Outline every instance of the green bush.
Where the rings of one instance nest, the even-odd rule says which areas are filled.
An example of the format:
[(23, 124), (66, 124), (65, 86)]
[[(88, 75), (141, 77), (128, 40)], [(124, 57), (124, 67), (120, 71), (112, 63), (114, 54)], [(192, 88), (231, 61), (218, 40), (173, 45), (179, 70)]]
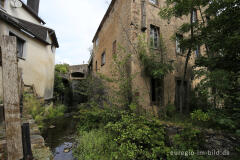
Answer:
[(44, 105), (41, 101), (31, 94), (24, 94), (24, 112), (27, 112), (27, 114), (30, 114), (36, 122), (41, 130), (42, 130), (53, 124), (58, 120), (56, 119), (63, 117), (66, 110), (66, 107), (63, 105), (54, 105), (52, 104), (48, 105)]
[(169, 152), (169, 148), (165, 146), (164, 137), (165, 136), (164, 127), (156, 120), (150, 120), (144, 117), (138, 116), (132, 113), (124, 111), (117, 111), (113, 109), (99, 109), (95, 108), (89, 109), (80, 109), (80, 114), (77, 118), (78, 118), (80, 122), (79, 127), (79, 131), (78, 146), (75, 152), (76, 157), (80, 159), (105, 159), (101, 157), (106, 157), (106, 159), (133, 160), (137, 159), (140, 160), (145, 160), (162, 159), (166, 157)]
[(176, 108), (174, 104), (168, 104), (166, 107), (167, 116), (169, 117), (173, 117), (174, 116), (176, 112)]
[(105, 109), (94, 107), (81, 107), (78, 113), (78, 115), (74, 117), (74, 118), (78, 120), (78, 126), (79, 130), (88, 131), (93, 130), (91, 129), (96, 129), (100, 128), (104, 126), (109, 122), (115, 122), (119, 120), (120, 118), (120, 112), (117, 111), (117, 110), (105, 108)]
[(34, 119), (35, 119), (35, 118), (38, 114), (43, 112), (44, 110), (44, 108), (43, 108), (41, 103), (40, 100), (39, 100), (34, 96), (31, 94), (24, 94), (24, 101), (23, 99), (24, 107), (24, 111), (25, 111), (32, 115)]
[(84, 131), (80, 132), (80, 136), (78, 140), (77, 139), (78, 144), (77, 148), (74, 149), (74, 156), (80, 160), (107, 160), (116, 159), (116, 156), (114, 159), (114, 150), (118, 149), (117, 148), (117, 144), (112, 141), (112, 140), (104, 130), (100, 129), (98, 130), (92, 130), (88, 132)]
[(209, 159), (209, 157), (192, 154), (194, 155), (188, 154), (196, 151), (204, 149), (203, 146), (204, 141), (203, 136), (200, 130), (191, 128), (190, 127), (186, 127), (180, 134), (176, 134), (173, 138), (173, 146), (171, 147), (171, 151), (183, 151), (185, 152), (184, 155), (172, 155), (167, 159), (173, 159), (173, 160), (177, 159), (196, 160), (202, 160)]
[(191, 116), (192, 120), (194, 120), (202, 122), (206, 122), (210, 120), (210, 118), (208, 114), (209, 113), (204, 113), (203, 111), (199, 109), (200, 110), (195, 110), (192, 114), (191, 112)]
[(119, 145), (118, 151), (116, 154), (119, 159), (124, 160), (134, 160), (136, 159), (141, 160), (164, 159), (169, 151), (169, 148), (165, 146), (164, 137), (165, 133), (164, 128), (158, 121), (152, 120), (148, 120), (144, 117), (133, 114), (125, 114), (127, 115), (122, 115), (121, 120), (115, 123), (110, 123), (105, 127), (109, 133), (111, 133), (114, 137), (114, 141)]
[(208, 113), (211, 118), (210, 121), (210, 126), (217, 129), (225, 130), (225, 131), (234, 133), (238, 134), (237, 130), (239, 130), (240, 126), (240, 115), (238, 110), (237, 110), (234, 112), (230, 111), (226, 109), (211, 109), (213, 110), (209, 110)]
[(56, 106), (50, 105), (45, 107), (44, 115), (45, 119), (56, 119), (56, 118), (64, 116), (64, 112), (66, 111), (66, 107), (63, 105), (58, 105)]

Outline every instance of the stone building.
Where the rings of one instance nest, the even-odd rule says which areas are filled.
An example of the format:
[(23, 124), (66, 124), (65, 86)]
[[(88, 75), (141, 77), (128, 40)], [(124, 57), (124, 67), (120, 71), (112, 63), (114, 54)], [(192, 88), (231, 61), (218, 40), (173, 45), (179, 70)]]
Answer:
[[(44, 25), (46, 23), (38, 16), (39, 6), (40, 0), (28, 0), (26, 4), (20, 0), (0, 0), (0, 35), (8, 35), (17, 37), (17, 47), (19, 67), (22, 71), (24, 84), (28, 86), (33, 86), (38, 96), (45, 99), (51, 99), (53, 96), (54, 75), (55, 57), (55, 50), (59, 47), (56, 35), (54, 30), (49, 28)], [(2, 87), (0, 87), (0, 95), (2, 95)], [(1, 75), (0, 77), (0, 84), (2, 81)]]
[(70, 78), (72, 91), (73, 97), (72, 96), (73, 100), (72, 98), (74, 104), (77, 104), (86, 102), (87, 99), (86, 96), (85, 96), (78, 92), (80, 91), (79, 86), (80, 85), (79, 83), (87, 78), (88, 70), (88, 64), (83, 64), (81, 65), (77, 65), (69, 66)]
[[(171, 74), (166, 75), (162, 81), (146, 76), (143, 71), (143, 67), (139, 61), (137, 54), (132, 54), (128, 69), (131, 74), (136, 74), (136, 76), (133, 80), (132, 85), (132, 90), (139, 90), (136, 94), (142, 97), (141, 102), (140, 102), (144, 109), (155, 112), (159, 111), (160, 108), (169, 104), (174, 104), (179, 109), (180, 91), (180, 86), (184, 71), (184, 66), (186, 57), (180, 55), (181, 50), (178, 44), (178, 38), (173, 40), (174, 35), (178, 27), (185, 22), (190, 20), (190, 16), (181, 19), (179, 18), (173, 18), (170, 20), (165, 20), (161, 19), (158, 13), (160, 8), (165, 6), (165, 1), (161, 0), (112, 0), (110, 5), (93, 39), (93, 53), (90, 59), (89, 67), (93, 73), (99, 72), (107, 76), (111, 76), (112, 63), (114, 54), (119, 54), (116, 52), (118, 44), (119, 45), (123, 46), (128, 52), (133, 53), (138, 39), (139, 35), (144, 35), (149, 44), (151, 40), (151, 45), (150, 49), (159, 54), (161, 54), (161, 49), (159, 45), (160, 38), (161, 36), (163, 42), (166, 47), (166, 54), (162, 55), (165, 61), (171, 62), (173, 64), (174, 70)], [(187, 104), (188, 94), (193, 84), (191, 72), (195, 57), (199, 55), (199, 49), (192, 54), (189, 64), (186, 80), (184, 84), (186, 92), (185, 104)], [(194, 14), (193, 20), (196, 20), (198, 14)], [(156, 89), (161, 87), (160, 91)]]

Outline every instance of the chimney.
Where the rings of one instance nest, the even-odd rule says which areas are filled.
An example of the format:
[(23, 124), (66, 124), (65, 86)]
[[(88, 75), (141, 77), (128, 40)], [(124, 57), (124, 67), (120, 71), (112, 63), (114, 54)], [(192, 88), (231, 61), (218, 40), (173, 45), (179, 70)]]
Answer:
[(27, 6), (29, 6), (38, 16), (39, 6), (40, 0), (27, 0)]

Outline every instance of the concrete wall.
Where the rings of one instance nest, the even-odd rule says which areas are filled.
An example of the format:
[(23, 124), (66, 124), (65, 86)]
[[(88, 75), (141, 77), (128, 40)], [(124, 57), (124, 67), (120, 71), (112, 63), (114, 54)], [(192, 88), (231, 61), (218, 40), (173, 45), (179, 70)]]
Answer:
[(4, 8), (7, 12), (9, 14), (15, 17), (31, 22), (37, 24), (41, 24), (41, 22), (35, 18), (25, 9), (23, 7), (19, 8), (15, 8), (11, 7), (10, 2), (12, 1), (10, 0), (5, 0)]
[[(34, 85), (35, 88), (38, 95), (43, 98), (48, 99), (52, 98), (53, 94), (54, 76), (55, 57), (55, 53), (53, 53), (51, 49), (51, 45), (48, 45), (39, 41), (39, 40), (33, 38), (19, 31), (2, 21), (0, 21), (0, 35), (9, 35), (9, 32), (12, 32), (21, 38), (25, 40), (24, 49), (24, 59), (19, 59), (19, 68), (21, 68), (23, 72), (23, 80), (25, 85)], [(2, 96), (2, 88), (0, 85), (0, 93)], [(2, 83), (2, 78), (0, 75), (0, 80)], [(2, 72), (1, 69), (0, 72)]]

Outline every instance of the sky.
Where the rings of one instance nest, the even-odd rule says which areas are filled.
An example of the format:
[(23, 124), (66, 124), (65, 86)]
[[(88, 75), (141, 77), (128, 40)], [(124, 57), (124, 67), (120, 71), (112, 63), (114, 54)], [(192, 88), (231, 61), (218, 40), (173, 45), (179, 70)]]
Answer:
[(103, 17), (109, 5), (111, 0), (40, 0), (39, 16), (46, 22), (46, 26), (51, 28), (55, 30), (59, 43), (60, 47), (56, 51), (56, 63), (67, 63), (73, 65), (87, 63), (90, 56), (89, 49), (92, 45), (92, 40)]

